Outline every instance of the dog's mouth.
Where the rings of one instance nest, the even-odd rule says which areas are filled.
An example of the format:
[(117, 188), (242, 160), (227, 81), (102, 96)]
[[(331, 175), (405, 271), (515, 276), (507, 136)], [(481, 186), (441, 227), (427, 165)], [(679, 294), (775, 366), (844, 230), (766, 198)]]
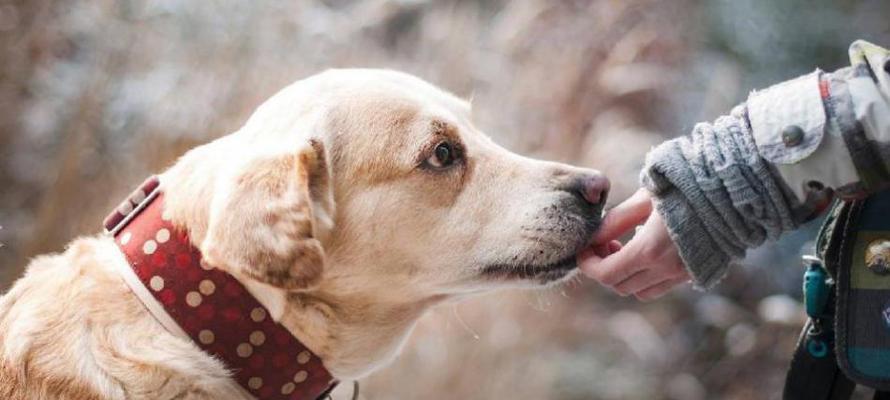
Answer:
[(591, 237), (601, 227), (603, 208), (602, 204), (593, 205), (569, 199), (556, 208), (549, 208), (542, 214), (545, 219), (560, 222), (550, 226), (536, 227), (528, 230), (532, 233), (525, 238), (532, 241), (531, 254), (521, 257), (515, 257), (508, 262), (495, 262), (484, 266), (480, 272), (480, 276), (489, 280), (534, 282), (544, 285), (558, 281), (571, 275), (577, 270), (576, 253), (588, 245)]
[(518, 280), (535, 281), (541, 284), (547, 284), (561, 279), (567, 276), (576, 269), (577, 265), (575, 256), (574, 254), (553, 263), (541, 265), (521, 264), (497, 264), (489, 265), (482, 269), (481, 275), (489, 279), (506, 280)]

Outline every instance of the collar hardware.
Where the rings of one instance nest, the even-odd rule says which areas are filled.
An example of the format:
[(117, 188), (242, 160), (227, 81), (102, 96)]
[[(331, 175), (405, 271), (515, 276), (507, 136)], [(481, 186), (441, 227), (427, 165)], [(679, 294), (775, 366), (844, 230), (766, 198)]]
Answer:
[(149, 204), (155, 199), (160, 192), (160, 182), (158, 176), (152, 176), (147, 179), (106, 217), (103, 222), (105, 233), (114, 236), (124, 227)]

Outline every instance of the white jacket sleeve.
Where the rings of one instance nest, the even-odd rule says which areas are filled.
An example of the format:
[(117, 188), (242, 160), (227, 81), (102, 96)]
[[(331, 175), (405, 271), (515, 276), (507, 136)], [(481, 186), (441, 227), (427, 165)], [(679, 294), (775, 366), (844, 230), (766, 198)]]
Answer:
[(890, 185), (890, 51), (863, 41), (857, 41), (850, 46), (851, 66), (828, 74), (818, 70), (812, 73), (750, 95), (747, 103), (752, 133), (761, 156), (775, 167), (781, 177), (802, 203), (812, 191), (824, 187), (833, 188), (840, 198), (859, 198)]

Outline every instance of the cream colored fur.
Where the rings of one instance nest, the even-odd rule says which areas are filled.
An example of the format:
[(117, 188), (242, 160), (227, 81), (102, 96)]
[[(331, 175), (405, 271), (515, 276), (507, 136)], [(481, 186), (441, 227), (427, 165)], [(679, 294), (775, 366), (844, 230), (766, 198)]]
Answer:
[[(592, 233), (599, 212), (580, 213), (569, 187), (573, 179), (596, 172), (522, 157), (499, 147), (472, 125), (469, 104), (414, 77), (397, 72), (373, 70), (332, 70), (290, 85), (262, 105), (239, 131), (190, 151), (160, 177), (166, 198), (165, 210), (201, 250), (209, 264), (237, 276), (285, 327), (316, 353), (334, 376), (343, 381), (363, 377), (394, 358), (419, 317), (433, 305), (496, 288), (533, 287), (562, 281), (574, 272), (564, 267)], [(228, 399), (236, 393), (224, 367), (193, 344), (164, 331), (114, 271), (126, 261), (110, 237), (100, 236), (76, 239), (62, 254), (36, 257), (25, 274), (0, 300), (0, 399)], [(436, 169), (427, 162), (442, 141), (460, 145), (463, 158), (452, 167)], [(524, 277), (483, 273), (491, 265), (534, 272)]]

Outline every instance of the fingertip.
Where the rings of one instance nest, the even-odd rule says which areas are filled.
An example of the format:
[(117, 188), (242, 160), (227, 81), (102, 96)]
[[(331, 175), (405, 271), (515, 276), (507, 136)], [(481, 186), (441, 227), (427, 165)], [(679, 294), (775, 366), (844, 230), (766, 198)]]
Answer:
[(662, 297), (679, 285), (680, 285), (687, 281), (682, 278), (674, 278), (660, 283), (643, 290), (637, 292), (635, 295), (640, 301), (647, 302), (655, 300)]
[(592, 251), (586, 254), (580, 254), (577, 258), (577, 262), (579, 270), (586, 276), (590, 278), (596, 279), (596, 269), (600, 261), (602, 261), (602, 257), (599, 256)]
[(636, 294), (635, 296), (637, 300), (644, 303), (648, 303), (655, 299), (655, 298), (646, 295), (642, 295)]
[(582, 248), (577, 254), (576, 259), (579, 264), (585, 260), (595, 256), (597, 257), (601, 257), (597, 248), (597, 245), (593, 245)]
[(652, 200), (648, 190), (641, 188), (629, 198), (623, 201), (607, 212), (602, 220), (599, 229), (593, 235), (593, 239), (594, 243), (609, 242), (627, 233), (630, 229), (646, 220), (652, 211)]
[(602, 258), (604, 258), (612, 254), (611, 248), (610, 248), (609, 244), (600, 244), (598, 245), (594, 245), (593, 248), (594, 253), (598, 256)]
[(637, 292), (634, 295), (639, 301), (644, 302), (650, 302), (659, 298), (664, 295), (667, 291), (667, 289), (658, 288), (658, 284), (648, 288)]
[(630, 200), (638, 201), (643, 202), (651, 200), (652, 195), (648, 189), (644, 187), (641, 187), (633, 193), (629, 199)]

